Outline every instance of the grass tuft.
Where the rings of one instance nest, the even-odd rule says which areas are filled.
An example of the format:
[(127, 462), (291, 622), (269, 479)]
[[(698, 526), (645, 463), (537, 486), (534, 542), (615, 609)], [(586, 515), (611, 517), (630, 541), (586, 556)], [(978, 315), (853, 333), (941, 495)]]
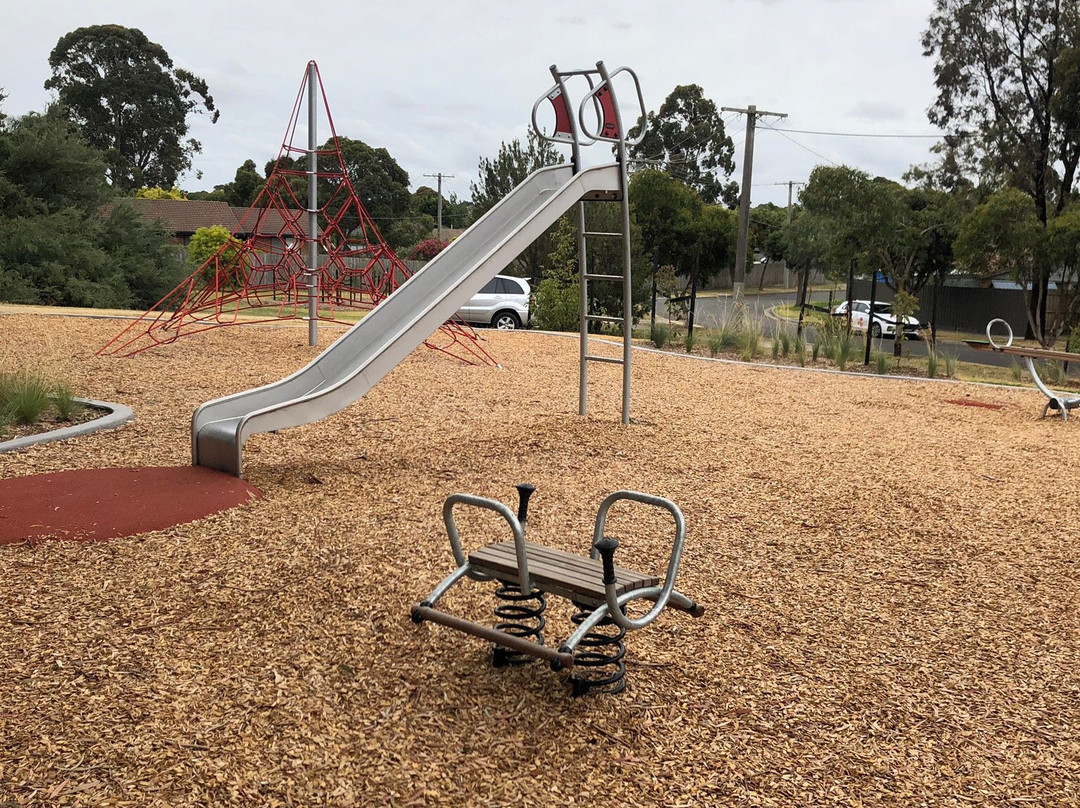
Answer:
[(76, 400), (69, 385), (64, 382), (52, 382), (45, 375), (24, 369), (0, 373), (0, 427), (12, 424), (31, 425), (51, 417), (64, 421), (70, 421), (85, 407)]
[(650, 339), (654, 344), (657, 349), (661, 349), (666, 345), (670, 338), (671, 332), (668, 326), (659, 323), (655, 323), (651, 326), (650, 333)]
[(52, 401), (58, 420), (65, 421), (71, 421), (85, 409), (84, 405), (77, 401), (71, 388), (67, 383), (61, 381), (55, 384)]
[(0, 410), (4, 410), (10, 419), (19, 424), (35, 424), (51, 405), (51, 392), (49, 383), (41, 376), (25, 370), (20, 370), (0, 375)]

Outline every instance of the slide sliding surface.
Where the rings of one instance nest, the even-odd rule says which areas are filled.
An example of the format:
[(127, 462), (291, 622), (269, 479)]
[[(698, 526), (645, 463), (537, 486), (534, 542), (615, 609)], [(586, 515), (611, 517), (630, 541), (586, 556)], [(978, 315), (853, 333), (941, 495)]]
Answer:
[(302, 425), (328, 416), (355, 402), (456, 313), (463, 305), (579, 200), (612, 199), (620, 193), (620, 173), (618, 165), (604, 165), (573, 174), (570, 166), (562, 165), (537, 170), (438, 255), (304, 368), (277, 382), (204, 403), (194, 411), (191, 430), (193, 463), (242, 476), (242, 449), (247, 436)]

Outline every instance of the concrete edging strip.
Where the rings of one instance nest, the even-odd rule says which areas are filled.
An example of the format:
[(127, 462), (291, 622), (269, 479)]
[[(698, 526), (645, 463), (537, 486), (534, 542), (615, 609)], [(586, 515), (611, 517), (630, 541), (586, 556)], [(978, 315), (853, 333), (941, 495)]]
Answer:
[(0, 453), (25, 448), (40, 443), (63, 440), (88, 434), (101, 430), (116, 428), (135, 418), (134, 410), (124, 405), (88, 399), (76, 398), (78, 402), (90, 408), (105, 411), (106, 415), (87, 422), (42, 433), (0, 442)]

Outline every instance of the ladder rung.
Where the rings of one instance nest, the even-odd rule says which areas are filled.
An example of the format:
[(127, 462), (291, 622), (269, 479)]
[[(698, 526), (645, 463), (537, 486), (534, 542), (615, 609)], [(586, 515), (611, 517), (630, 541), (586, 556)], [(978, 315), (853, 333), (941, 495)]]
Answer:
[(616, 281), (614, 280), (623, 281), (625, 276), (621, 275), (599, 274), (594, 274), (586, 273), (584, 277), (587, 280), (603, 280)]
[(587, 360), (615, 364), (624, 364), (623, 359), (619, 358), (606, 357), (602, 356), (586, 355), (585, 358)]
[(615, 232), (586, 231), (583, 235), (587, 237), (616, 238), (622, 238), (624, 234)]
[(586, 320), (598, 322), (619, 323), (623, 323), (625, 318), (620, 317), (596, 315), (586, 315)]

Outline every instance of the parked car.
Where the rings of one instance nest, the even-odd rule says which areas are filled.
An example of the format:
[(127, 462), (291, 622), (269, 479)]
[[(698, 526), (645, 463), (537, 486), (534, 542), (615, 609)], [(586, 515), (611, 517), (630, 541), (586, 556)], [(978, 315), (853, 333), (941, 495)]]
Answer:
[(521, 278), (499, 275), (493, 278), (464, 306), (457, 311), (457, 317), (468, 323), (490, 325), (501, 330), (512, 330), (528, 326), (530, 318), (530, 306), (531, 290), (528, 282)]
[[(854, 330), (865, 333), (869, 321), (872, 336), (877, 337), (883, 336), (894, 337), (897, 330), (897, 317), (893, 312), (891, 304), (882, 302), (874, 302), (872, 323), (870, 314), (871, 308), (869, 300), (853, 300), (851, 308), (851, 323)], [(911, 339), (918, 339), (920, 325), (916, 317), (904, 316), (902, 328), (904, 337)], [(846, 317), (848, 313), (848, 301), (843, 301), (833, 311), (834, 316)]]

